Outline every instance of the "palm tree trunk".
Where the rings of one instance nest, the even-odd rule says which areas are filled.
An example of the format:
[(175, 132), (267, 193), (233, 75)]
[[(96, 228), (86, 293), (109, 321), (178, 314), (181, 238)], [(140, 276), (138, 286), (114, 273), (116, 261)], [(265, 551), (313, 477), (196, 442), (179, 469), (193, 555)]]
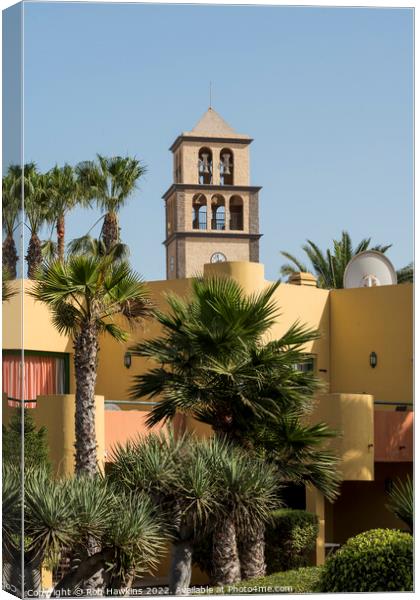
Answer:
[(191, 540), (186, 541), (182, 541), (174, 542), (172, 548), (172, 558), (169, 585), (169, 593), (175, 595), (186, 595), (191, 582), (192, 564), (192, 559), (193, 549)]
[(124, 597), (132, 595), (133, 584), (135, 576), (135, 570), (133, 566), (125, 572), (119, 575), (115, 576), (110, 576), (106, 575), (105, 579), (109, 579), (106, 582), (104, 593), (105, 596), (113, 596)]
[(119, 231), (118, 218), (117, 213), (113, 212), (108, 212), (105, 216), (102, 228), (102, 238), (106, 248), (106, 252), (109, 253), (114, 246), (119, 242)]
[(28, 265), (28, 277), (34, 280), (37, 269), (41, 265), (42, 261), (42, 256), (41, 243), (39, 238), (36, 233), (32, 233), (29, 243), (28, 248), (28, 252), (26, 258)]
[(241, 537), (241, 542), (238, 546), (240, 559), (241, 571), (241, 579), (246, 580), (258, 577), (262, 577), (266, 575), (265, 552), (265, 528), (262, 523), (256, 532), (249, 531)]
[[(94, 577), (96, 573), (101, 573), (106, 569), (107, 565), (113, 558), (113, 553), (111, 549), (106, 549), (86, 558), (82, 561), (77, 569), (66, 574), (56, 585), (50, 597), (70, 597), (74, 595), (74, 591), (78, 588), (86, 590), (88, 589), (84, 587), (84, 582)], [(89, 593), (86, 595), (94, 595), (93, 593)]]
[(219, 522), (213, 533), (213, 572), (214, 584), (218, 586), (233, 584), (240, 580), (240, 565), (238, 555), (236, 538), (235, 525), (233, 518), (229, 516)]
[(75, 421), (76, 475), (86, 474), (91, 477), (97, 473), (97, 449), (95, 425), (95, 389), (97, 370), (97, 355), (98, 351), (97, 330), (95, 325), (88, 323), (82, 329), (76, 338), (74, 344), (75, 355), (74, 359), (76, 382), (76, 400)]
[(12, 234), (8, 234), (3, 243), (2, 265), (9, 275), (10, 279), (15, 279), (17, 275), (17, 271), (16, 267), (18, 260), (18, 256), (14, 239)]
[(58, 216), (56, 224), (57, 240), (57, 249), (58, 259), (63, 263), (65, 256), (65, 220), (64, 213)]

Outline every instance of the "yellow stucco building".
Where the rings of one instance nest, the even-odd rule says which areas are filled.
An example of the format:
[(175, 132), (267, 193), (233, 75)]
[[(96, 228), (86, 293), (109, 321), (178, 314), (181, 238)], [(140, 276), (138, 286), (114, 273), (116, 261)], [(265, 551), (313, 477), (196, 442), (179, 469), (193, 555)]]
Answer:
[[(321, 564), (330, 544), (342, 544), (349, 536), (373, 527), (404, 527), (385, 509), (386, 493), (392, 481), (412, 471), (413, 387), (412, 335), (413, 289), (411, 284), (332, 290), (318, 289), (312, 275), (300, 273), (278, 287), (274, 295), (281, 314), (269, 335), (273, 338), (280, 336), (297, 320), (320, 331), (320, 337), (304, 349), (312, 359), (312, 367), (325, 384), (324, 392), (318, 396), (314, 420), (324, 420), (343, 434), (331, 442), (339, 456), (343, 482), (339, 499), (332, 505), (313, 489), (292, 489), (290, 504), (316, 512), (320, 520), (316, 559)], [(148, 282), (153, 304), (164, 311), (168, 291), (188, 297), (192, 275), (196, 274), (228, 276), (236, 279), (248, 294), (269, 286), (259, 259), (258, 189), (249, 185), (249, 137), (237, 134), (210, 108), (193, 130), (178, 137), (171, 148), (174, 155), (174, 183), (165, 195), (166, 221), (167, 280)], [(74, 414), (73, 348), (71, 340), (54, 329), (47, 309), (25, 293), (32, 284), (26, 280), (22, 290), (3, 306), (3, 372), (8, 371), (6, 389), (3, 384), (3, 419), (8, 420), (13, 402), (11, 373), (20, 359), (19, 354), (23, 344), (26, 361), (32, 365), (47, 364), (55, 370), (50, 390), (33, 389), (34, 414), (38, 424), (47, 426), (51, 457), (58, 472), (67, 473), (73, 469)], [(126, 353), (134, 341), (159, 335), (159, 325), (150, 318), (136, 330), (127, 344), (120, 344), (109, 338), (101, 338), (96, 390), (98, 454), (102, 465), (106, 462), (112, 442), (125, 440), (145, 429), (147, 403), (129, 403), (128, 392), (133, 376), (147, 369), (145, 359), (128, 357)], [(187, 418), (187, 427), (207, 435), (206, 428)], [(22, 307), (24, 318), (24, 330), (19, 326)], [(370, 358), (373, 351), (377, 357), (374, 368)]]

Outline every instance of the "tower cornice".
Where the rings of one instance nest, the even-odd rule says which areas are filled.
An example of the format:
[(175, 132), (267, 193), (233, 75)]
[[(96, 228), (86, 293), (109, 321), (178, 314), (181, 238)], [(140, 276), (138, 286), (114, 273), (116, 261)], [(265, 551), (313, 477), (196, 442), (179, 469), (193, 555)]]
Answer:
[(259, 192), (262, 188), (262, 186), (247, 186), (225, 185), (197, 184), (175, 183), (177, 184), (172, 184), (162, 197), (165, 201), (170, 195), (176, 191), (195, 190), (200, 191), (212, 191), (222, 193), (249, 192), (254, 193)]
[(209, 143), (213, 142), (227, 144), (240, 144), (247, 145), (251, 143), (253, 139), (246, 136), (239, 137), (221, 137), (209, 136), (193, 135), (186, 133), (187, 134), (182, 134), (177, 137), (169, 149), (171, 152), (175, 152), (176, 150), (183, 141), (194, 141), (198, 142)]
[[(205, 230), (205, 238), (220, 239), (232, 239), (255, 240), (259, 240), (263, 234), (257, 234), (238, 231), (217, 231)], [(198, 230), (196, 231), (180, 231), (174, 232), (167, 238), (162, 243), (167, 246), (173, 240), (178, 238), (194, 238), (203, 239), (203, 231)]]

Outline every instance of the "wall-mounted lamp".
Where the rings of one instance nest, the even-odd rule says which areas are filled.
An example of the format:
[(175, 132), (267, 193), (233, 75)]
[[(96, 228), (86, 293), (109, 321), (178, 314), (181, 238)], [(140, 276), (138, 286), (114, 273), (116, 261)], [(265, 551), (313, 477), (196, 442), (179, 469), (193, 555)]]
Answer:
[(130, 352), (126, 352), (124, 355), (124, 365), (128, 370), (131, 366), (132, 362), (131, 354)]
[(374, 368), (377, 366), (377, 355), (375, 352), (371, 352), (369, 358), (369, 362), (371, 367)]

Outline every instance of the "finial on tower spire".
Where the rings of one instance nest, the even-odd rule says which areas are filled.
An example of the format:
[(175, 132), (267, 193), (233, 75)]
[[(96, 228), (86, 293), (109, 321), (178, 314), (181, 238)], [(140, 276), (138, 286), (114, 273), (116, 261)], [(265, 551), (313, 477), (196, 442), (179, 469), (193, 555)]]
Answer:
[(212, 106), (212, 83), (210, 80), (209, 87), (209, 107), (211, 110)]

